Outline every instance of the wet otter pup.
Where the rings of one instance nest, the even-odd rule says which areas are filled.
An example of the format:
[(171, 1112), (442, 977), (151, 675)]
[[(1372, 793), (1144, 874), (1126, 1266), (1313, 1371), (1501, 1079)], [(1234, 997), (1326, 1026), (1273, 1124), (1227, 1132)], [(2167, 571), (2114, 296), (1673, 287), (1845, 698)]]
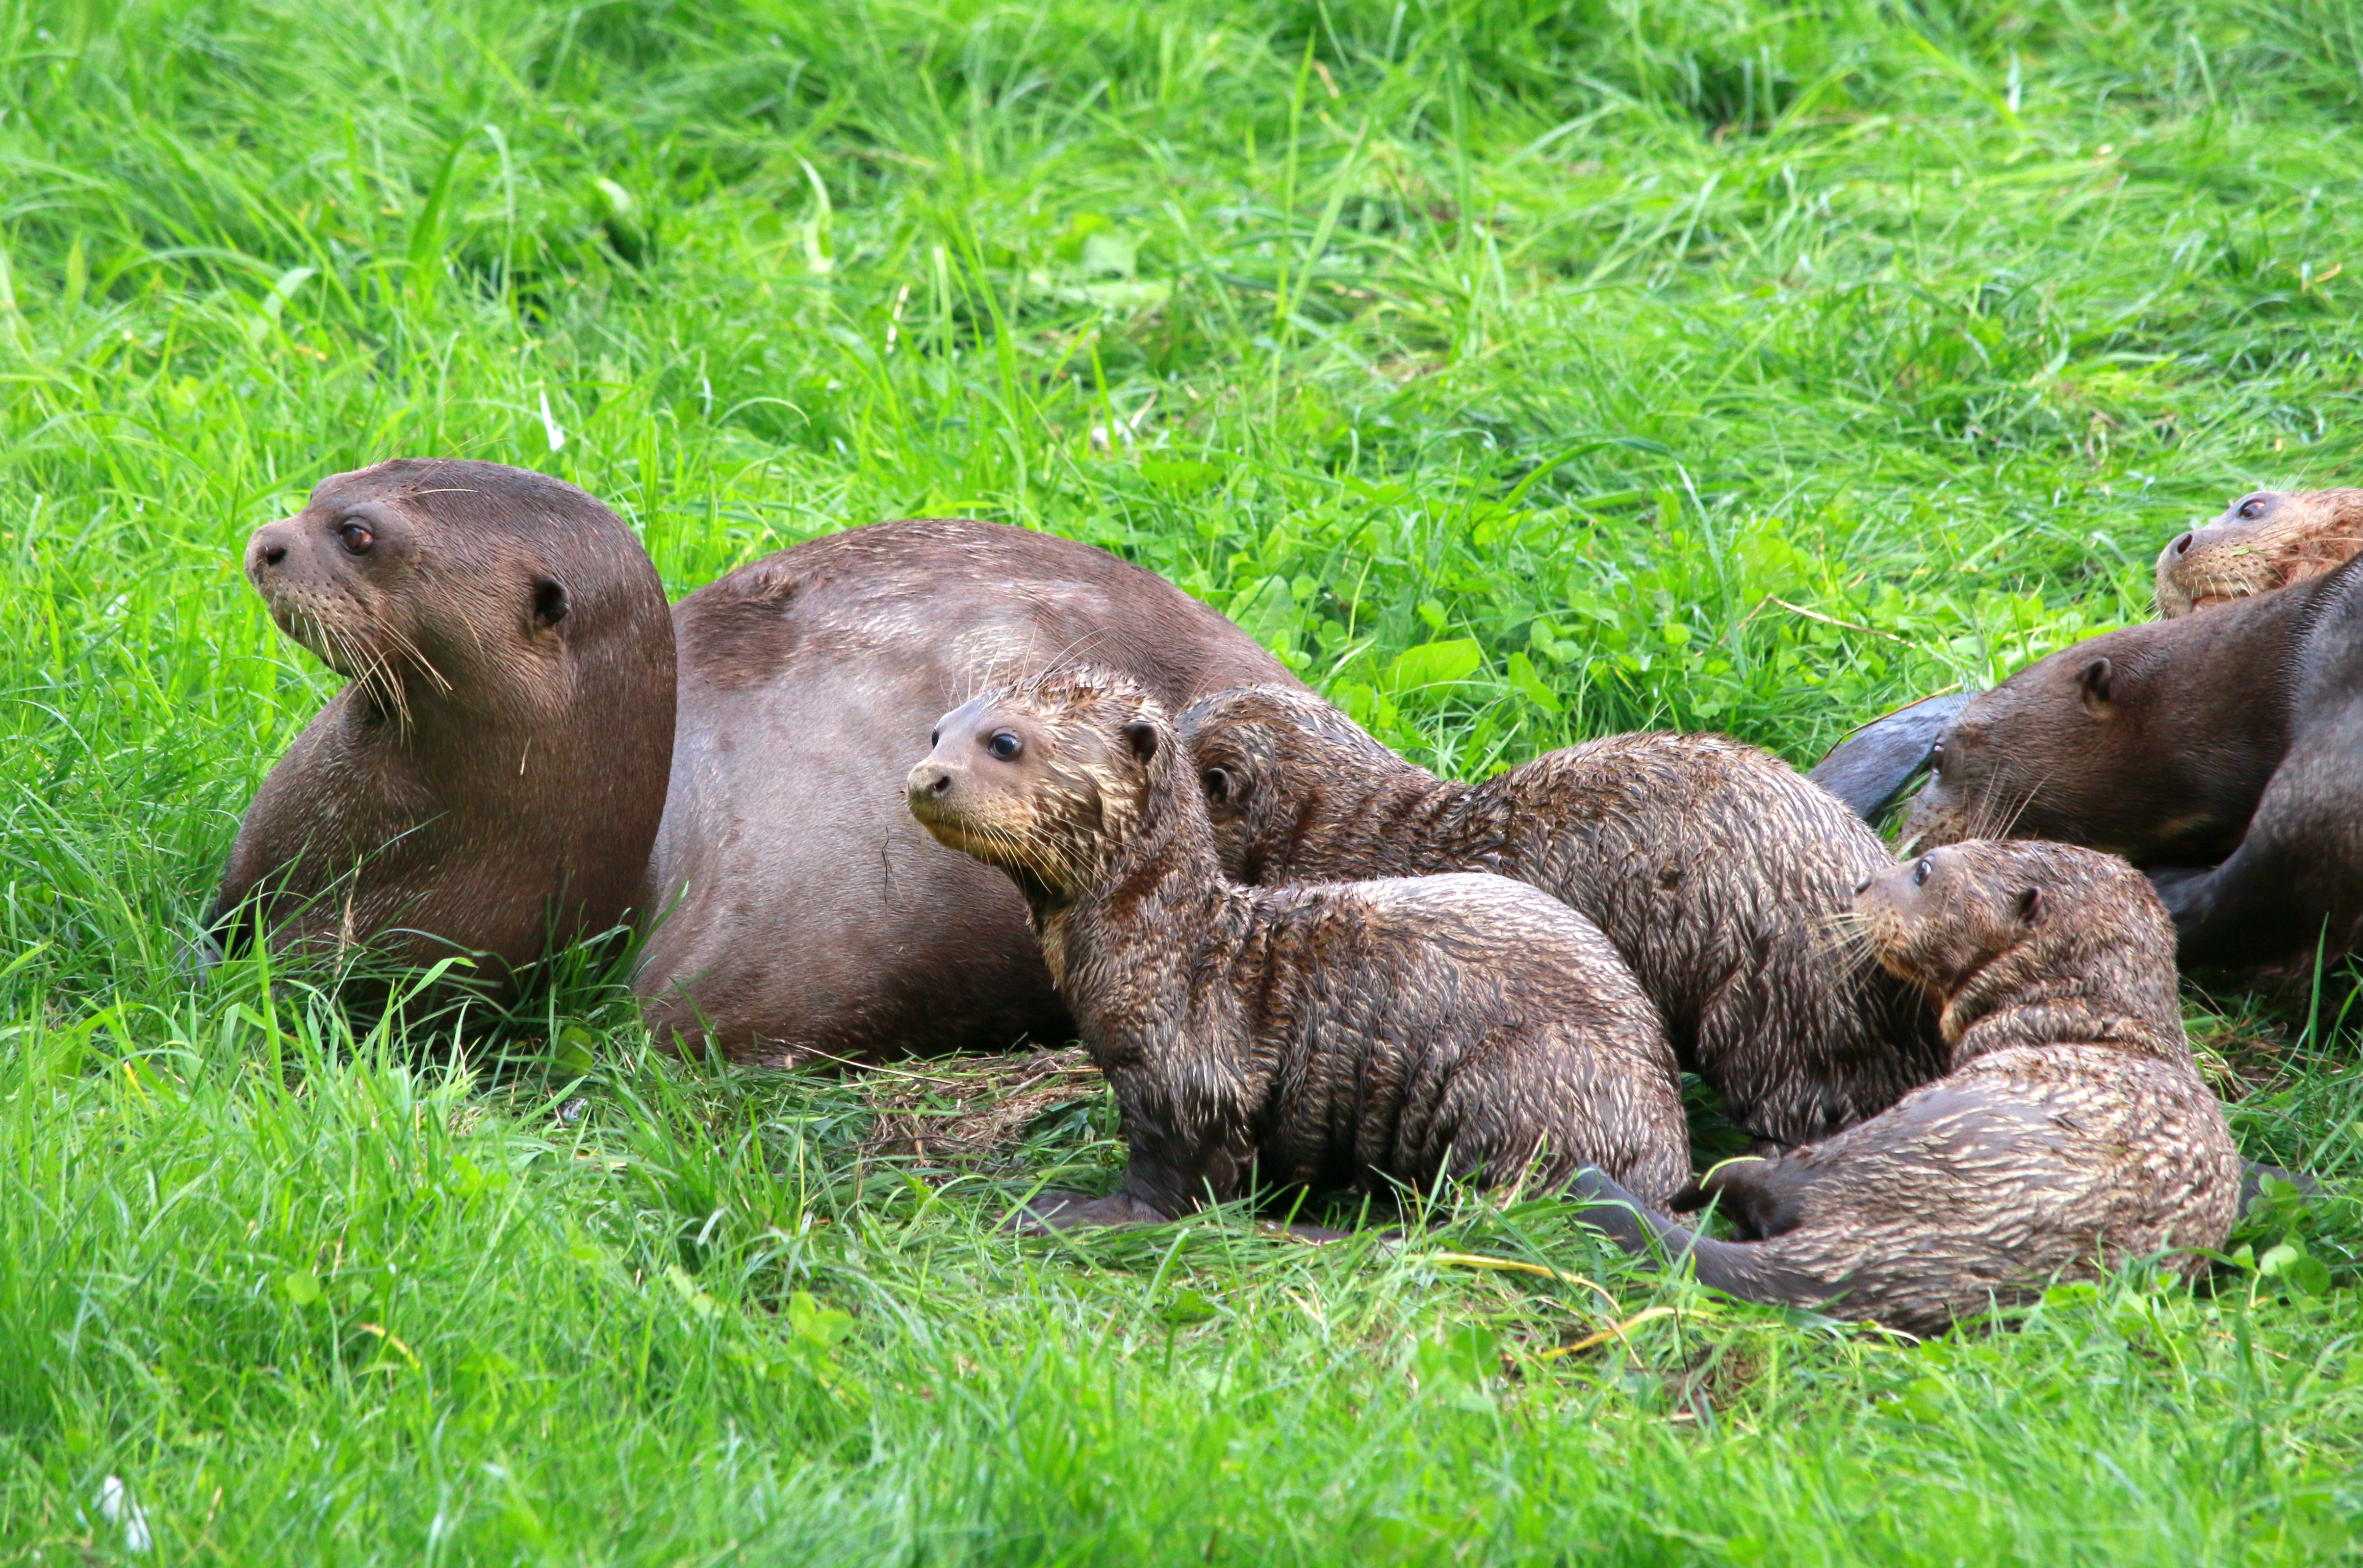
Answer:
[[(1592, 1209), (1591, 1217), (1625, 1246), (1692, 1253), (1700, 1281), (1746, 1299), (1808, 1307), (1927, 1335), (1990, 1307), (2032, 1299), (2056, 1276), (2090, 1277), (2122, 1262), (2164, 1253), (2185, 1275), (2206, 1266), (2191, 1249), (2219, 1249), (2236, 1213), (2244, 1170), (2216, 1099), (2199, 1079), (2181, 1030), (2169, 923), (2146, 879), (2113, 856), (2058, 845), (1975, 841), (1947, 847), (1864, 886), (1855, 901), (1864, 934), (1881, 964), (1938, 1001), (1954, 1070), (1865, 1123), (1777, 1160), (1728, 1163), (1676, 1201), (1687, 1205), (1719, 1198), (1743, 1241), (1706, 1240), (1637, 1206)], [(1632, 1198), (1596, 1175), (1579, 1179), (1575, 1189), (1614, 1205)]]
[(1120, 1191), (1099, 1200), (1056, 1195), (1036, 1211), (1057, 1226), (1168, 1218), (1261, 1186), (1324, 1190), (1453, 1176), (1508, 1181), (1532, 1167), (1554, 1183), (1582, 1164), (1600, 1165), (1640, 1193), (1671, 1194), (1689, 1166), (1673, 1056), (1656, 1012), (1600, 933), (1556, 900), (1505, 878), (1457, 876), (1282, 889), (1240, 888), (1224, 878), (1204, 803), (1162, 707), (1129, 679), (1084, 670), (979, 697), (947, 714), (906, 785), (910, 812), (940, 840), (1006, 872), (1027, 900), (1051, 974), (1118, 1099), (1131, 1160)]
[(246, 571), (280, 628), (349, 679), (267, 776), (241, 823), (217, 896), (213, 924), (229, 941), (259, 922), (276, 950), (318, 955), (362, 945), (412, 966), (473, 951), (507, 971), (479, 974), (498, 988), (553, 947), (614, 925), (638, 900), (664, 805), (674, 725), (675, 668), (667, 601), (640, 543), (608, 509), (573, 486), (535, 473), (477, 461), (398, 460), (324, 480), (299, 515), (256, 529), (246, 550)]
[(2156, 566), (2156, 598), (2160, 617), (2171, 618), (2291, 585), (2329, 572), (2363, 550), (2363, 490), (2340, 489), (2301, 492), (2254, 491), (2238, 499), (2215, 521), (2178, 536), (2162, 549)]
[(1304, 691), (1253, 687), (1204, 698), (1184, 712), (1179, 726), (1204, 783), (1226, 872), (1242, 881), (1266, 885), (1491, 870), (1532, 885), (1566, 903), (1605, 933), (1664, 1016), (1680, 1055), (1720, 1093), (1733, 1120), (1764, 1140), (1807, 1143), (1875, 1113), (1946, 1067), (1933, 1017), (1914, 989), (1845, 952), (1836, 932), (1856, 883), (1893, 863), (1875, 834), (1839, 802), (1767, 753), (1718, 735), (1650, 734), (1612, 736), (1549, 754), (1475, 786), (1442, 780), (1392, 754), (1334, 707)]

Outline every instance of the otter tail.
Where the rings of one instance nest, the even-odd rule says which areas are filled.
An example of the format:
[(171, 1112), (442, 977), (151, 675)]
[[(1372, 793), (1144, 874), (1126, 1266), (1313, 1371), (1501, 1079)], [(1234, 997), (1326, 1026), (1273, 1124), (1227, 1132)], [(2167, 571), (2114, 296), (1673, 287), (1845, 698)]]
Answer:
[(1661, 1254), (1670, 1264), (1688, 1254), (1699, 1282), (1737, 1298), (1758, 1303), (1819, 1309), (1843, 1291), (1842, 1284), (1818, 1279), (1781, 1264), (1765, 1250), (1771, 1243), (1727, 1242), (1702, 1236), (1647, 1209), (1628, 1191), (1595, 1168), (1585, 1167), (1567, 1185), (1566, 1197), (1584, 1208), (1584, 1221), (1603, 1232), (1625, 1251), (1637, 1255)]

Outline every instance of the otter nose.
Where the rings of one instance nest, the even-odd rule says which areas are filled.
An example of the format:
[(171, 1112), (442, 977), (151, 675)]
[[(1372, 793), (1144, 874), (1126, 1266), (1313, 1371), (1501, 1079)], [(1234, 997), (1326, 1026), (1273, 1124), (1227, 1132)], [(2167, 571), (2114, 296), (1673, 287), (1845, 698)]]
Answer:
[(2171, 550), (2178, 557), (2187, 553), (2192, 543), (2194, 536), (2191, 532), (2185, 532), (2172, 542)]
[(255, 532), (250, 547), (252, 558), (263, 566), (276, 566), (282, 563), (288, 553), (290, 531), (286, 524), (283, 522), (265, 525)]

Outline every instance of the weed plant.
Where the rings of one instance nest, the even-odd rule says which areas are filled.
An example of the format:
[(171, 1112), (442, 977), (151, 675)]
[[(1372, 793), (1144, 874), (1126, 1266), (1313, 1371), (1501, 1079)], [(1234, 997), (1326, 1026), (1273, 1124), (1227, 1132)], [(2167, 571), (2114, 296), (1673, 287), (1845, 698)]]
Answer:
[(2011, 1330), (1915, 1342), (1726, 1302), (1627, 1271), (1547, 1199), (1437, 1197), (1403, 1234), (1315, 1250), (1259, 1234), (1242, 1215), (1073, 1242), (1013, 1242), (993, 1221), (1026, 1181), (1106, 1178), (1117, 1157), (1104, 1103), (1037, 1121), (1010, 1176), (877, 1155), (862, 1084), (653, 1060), (613, 988), (565, 988), (496, 1060), (434, 1051), (394, 1012), (363, 1032), (253, 958), (194, 984), (185, 955), (241, 807), (334, 679), (274, 631), (238, 570), (240, 540), (327, 474), (395, 454), (460, 454), (544, 468), (605, 497), (641, 534), (676, 594), (764, 551), (880, 516), (964, 513), (1052, 529), (1123, 551), (1223, 609), (1396, 746), (1467, 777), (1586, 735), (1654, 724), (1722, 728), (1805, 762), (1854, 723), (2148, 613), (2148, 563), (2164, 539), (2248, 486), (2354, 482), (2361, 463), (2363, 21), (2346, 0), (613, 0), (568, 7), (506, 0), (27, 0), (0, 16), (0, 1554), (39, 1562), (2316, 1562), (2357, 1553), (2363, 1395), (2356, 1293), (2363, 1093), (2340, 976), (2301, 1008), (2193, 996), (2193, 1032), (2249, 1152), (2329, 1177), (2331, 1197), (2269, 1206), (2210, 1288), (2164, 1286), (2150, 1268), (2054, 1294)]

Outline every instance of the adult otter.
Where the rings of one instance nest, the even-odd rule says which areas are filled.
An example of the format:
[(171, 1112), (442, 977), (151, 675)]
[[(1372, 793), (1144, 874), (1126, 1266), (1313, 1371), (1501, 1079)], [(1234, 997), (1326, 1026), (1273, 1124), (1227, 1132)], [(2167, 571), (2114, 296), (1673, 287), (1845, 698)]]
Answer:
[(2363, 490), (2337, 489), (2298, 492), (2254, 491), (2237, 500), (2215, 521), (2178, 536), (2162, 549), (2156, 567), (2156, 595), (2159, 616), (2169, 619), (2327, 574), (2363, 549)]
[(279, 950), (330, 954), (362, 944), (410, 966), (472, 951), (495, 961), (483, 978), (497, 990), (553, 945), (613, 926), (638, 899), (661, 810), (674, 722), (675, 664), (661, 583), (636, 537), (605, 507), (570, 484), (489, 463), (400, 459), (323, 480), (299, 515), (257, 528), (246, 548), (246, 571), (280, 628), (349, 679), (267, 776), (240, 825), (216, 899), (214, 926), (231, 938), (258, 920)]
[(1812, 1141), (1875, 1113), (1945, 1069), (1945, 1053), (1917, 991), (1844, 953), (1836, 931), (1856, 882), (1893, 864), (1879, 839), (1841, 804), (1769, 754), (1719, 735), (1647, 734), (1605, 737), (1539, 757), (1475, 786), (1442, 780), (1391, 753), (1335, 708), (1304, 691), (1256, 687), (1204, 698), (1178, 723), (1204, 784), (1226, 873), (1247, 883), (1280, 884), (1484, 870), (1524, 880), (1568, 904), (1605, 933), (1663, 1015), (1680, 1055), (1722, 1095), (1732, 1119), (1758, 1136), (1788, 1144)]
[[(517, 964), (632, 911), (663, 918), (648, 940), (636, 982), (649, 1022), (667, 1042), (706, 1034), (740, 1060), (778, 1063), (808, 1047), (835, 1056), (1006, 1046), (1024, 1034), (1063, 1039), (1071, 1029), (1006, 879), (935, 845), (900, 808), (899, 783), (932, 718), (972, 691), (986, 672), (1036, 667), (1080, 650), (1132, 672), (1171, 703), (1243, 681), (1289, 681), (1285, 669), (1219, 614), (1106, 551), (1021, 528), (969, 521), (880, 523), (753, 561), (665, 610), (656, 576), (638, 541), (596, 501), (570, 484), (494, 464), (404, 460), (325, 480), (300, 518), (262, 527), (249, 547), (258, 585), (283, 625), (352, 679), (265, 781), (241, 829), (217, 906), (225, 915), (256, 889), (272, 889), (271, 924), (309, 909), (287, 936), (344, 942), (416, 927), (402, 954), (415, 960), (474, 947)], [(360, 864), (353, 898), (320, 896)], [(359, 553), (345, 545), (348, 522), (371, 536)]]
[[(2328, 574), (2363, 549), (2363, 491), (2350, 489), (2297, 492), (2256, 491), (2240, 498), (2213, 523), (2179, 535), (2163, 547), (2156, 566), (2156, 595), (2160, 619), (2172, 619)], [(1921, 772), (1947, 727), (1973, 699), (1970, 693), (1955, 693), (1910, 704), (1853, 732), (1813, 769), (1811, 777), (1867, 819), (1875, 818)], [(2221, 680), (2258, 672), (2235, 671)]]
[(1238, 887), (1224, 878), (1205, 804), (1160, 704), (1131, 679), (1078, 670), (976, 698), (947, 714), (906, 786), (911, 813), (944, 842), (1006, 872), (1027, 899), (1050, 970), (1117, 1098), (1131, 1160), (1120, 1191), (1102, 1199), (1051, 1195), (1034, 1212), (1057, 1227), (1167, 1218), (1252, 1187), (1335, 1189), (1389, 1180), (1423, 1187), (1441, 1175), (1503, 1181), (1529, 1170), (1554, 1183), (1583, 1163), (1604, 1165), (1643, 1193), (1670, 1194), (1690, 1165), (1673, 1057), (1657, 1014), (1605, 940), (1581, 917), (1533, 889), (1493, 876), (1454, 876), (1275, 889)]
[(1006, 525), (957, 520), (886, 522), (820, 538), (747, 565), (684, 598), (673, 612), (681, 661), (681, 710), (668, 801), (652, 863), (650, 907), (671, 910), (649, 939), (638, 982), (645, 1014), (661, 1040), (705, 1033), (742, 1062), (781, 1063), (809, 1048), (837, 1057), (1005, 1048), (1023, 1036), (1059, 1042), (1073, 1037), (1018, 898), (1005, 878), (937, 845), (902, 808), (902, 782), (937, 717), (990, 682), (1080, 657), (1126, 673), (1170, 706), (1241, 681), (1292, 681), (1282, 666), (1224, 617), (1152, 574), (1096, 547)]
[(1867, 1122), (1776, 1160), (1726, 1163), (1677, 1202), (1719, 1198), (1742, 1240), (1707, 1240), (1659, 1217), (1605, 1178), (1581, 1179), (1575, 1189), (1591, 1199), (1630, 1206), (1592, 1209), (1591, 1217), (1625, 1247), (1692, 1253), (1700, 1281), (1746, 1299), (1803, 1306), (1928, 1335), (1990, 1307), (2030, 1300), (2056, 1277), (2091, 1277), (2124, 1261), (2163, 1254), (2186, 1275), (2206, 1267), (2199, 1250), (2221, 1248), (2239, 1204), (2243, 1167), (2216, 1100), (2198, 1077), (2181, 1031), (2169, 924), (2148, 884), (2122, 861), (2064, 845), (1972, 841), (1944, 849), (1866, 885), (1856, 900), (1864, 932), (1882, 965), (1938, 1000), (1954, 1070)]
[(2185, 966), (2309, 973), (2320, 953), (2336, 957), (2363, 938), (2363, 558), (2321, 576), (2191, 615), (2110, 632), (2040, 661), (1970, 701), (1942, 732), (1931, 758), (1932, 774), (1903, 823), (1905, 839), (1936, 845), (1988, 833), (2074, 843), (2119, 854), (2151, 874), (2175, 920)]

